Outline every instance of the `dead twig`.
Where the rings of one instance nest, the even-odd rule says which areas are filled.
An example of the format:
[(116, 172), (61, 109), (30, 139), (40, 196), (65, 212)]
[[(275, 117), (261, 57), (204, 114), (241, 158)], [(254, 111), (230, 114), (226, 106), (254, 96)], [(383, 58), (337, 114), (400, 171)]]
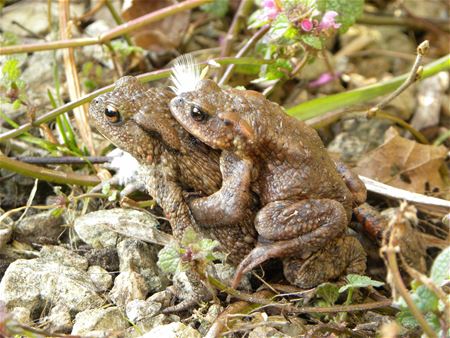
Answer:
[(403, 84), (398, 87), (395, 91), (382, 100), (375, 106), (370, 109), (367, 113), (367, 117), (372, 117), (377, 112), (386, 106), (390, 102), (408, 88), (412, 84), (416, 82), (420, 77), (423, 69), (421, 65), (423, 57), (428, 53), (429, 49), (429, 44), (428, 40), (424, 40), (417, 48), (417, 55), (415, 61), (411, 70), (407, 78)]
[(420, 194), (394, 187), (385, 184), (364, 176), (359, 176), (365, 185), (368, 191), (369, 191), (399, 200), (403, 200), (412, 203), (418, 207), (435, 212), (443, 215), (448, 213), (450, 209), (450, 201), (445, 200)]
[(383, 238), (383, 245), (380, 250), (381, 255), (385, 262), (388, 272), (387, 282), (390, 283), (394, 291), (394, 298), (396, 298), (396, 293), (398, 293), (405, 301), (411, 313), (422, 328), (426, 335), (431, 338), (437, 338), (437, 335), (429, 325), (425, 318), (412, 299), (402, 279), (397, 261), (396, 255), (399, 251), (399, 247), (397, 244), (397, 239), (400, 231), (399, 226), (403, 221), (404, 213), (406, 211), (407, 203), (402, 203), (396, 216), (391, 219), (387, 230), (388, 238)]

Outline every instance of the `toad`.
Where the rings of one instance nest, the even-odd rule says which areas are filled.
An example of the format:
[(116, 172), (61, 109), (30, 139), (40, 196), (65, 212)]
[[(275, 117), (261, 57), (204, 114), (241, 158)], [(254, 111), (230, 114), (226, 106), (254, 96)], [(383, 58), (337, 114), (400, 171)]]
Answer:
[[(304, 261), (315, 255), (324, 255), (323, 248), (332, 246), (336, 257), (327, 256), (336, 271), (338, 260), (341, 271), (329, 272), (338, 275), (346, 270), (355, 273), (363, 273), (365, 269), (365, 251), (356, 239), (345, 235), (352, 212), (352, 208), (365, 200), (366, 193), (363, 183), (343, 166), (337, 167), (328, 154), (316, 131), (301, 121), (287, 115), (279, 105), (269, 101), (262, 94), (252, 91), (220, 88), (214, 81), (200, 79), (199, 72), (193, 65), (182, 60), (174, 69), (173, 77), (177, 96), (171, 100), (170, 107), (173, 116), (187, 131), (214, 149), (222, 150), (222, 156), (237, 155), (241, 160), (239, 177), (241, 184), (232, 200), (228, 200), (229, 191), (225, 181), (220, 190), (210, 196), (197, 199), (190, 207), (196, 219), (212, 221), (217, 210), (224, 216), (219, 223), (229, 220), (235, 222), (239, 220), (235, 215), (240, 215), (240, 208), (248, 208), (249, 195), (253, 189), (259, 196), (262, 208), (257, 212), (254, 225), (259, 235), (259, 243), (240, 264), (232, 286), (236, 287), (243, 274), (269, 258), (284, 257), (285, 276), (290, 282), (302, 287), (311, 287), (295, 277)], [(316, 276), (316, 285), (321, 282), (321, 276)], [(178, 80), (187, 78), (192, 80), (188, 83)], [(322, 267), (316, 267), (316, 271), (320, 274)], [(239, 200), (243, 204), (231, 204)], [(227, 173), (231, 178), (238, 176)]]
[[(97, 130), (119, 148), (129, 153), (145, 166), (145, 186), (149, 193), (162, 208), (171, 223), (175, 238), (181, 239), (184, 230), (189, 226), (205, 236), (217, 239), (221, 244), (221, 250), (228, 255), (228, 260), (236, 264), (241, 261), (255, 245), (256, 234), (253, 225), (253, 212), (248, 208), (243, 212), (240, 224), (229, 224), (225, 227), (213, 227), (204, 222), (200, 227), (192, 218), (190, 210), (185, 200), (187, 194), (192, 193), (209, 196), (220, 188), (222, 180), (219, 164), (220, 152), (212, 149), (185, 131), (170, 114), (168, 105), (174, 94), (167, 88), (145, 88), (135, 77), (127, 76), (118, 80), (113, 91), (102, 95), (92, 101), (89, 112), (91, 120)], [(239, 180), (234, 180), (236, 185), (240, 184)], [(239, 166), (232, 166), (237, 170)]]

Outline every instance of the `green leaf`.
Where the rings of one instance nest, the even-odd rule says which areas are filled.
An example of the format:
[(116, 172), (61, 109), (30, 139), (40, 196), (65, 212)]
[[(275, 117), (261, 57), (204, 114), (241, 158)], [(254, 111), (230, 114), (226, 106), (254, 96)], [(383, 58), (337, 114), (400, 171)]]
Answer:
[(157, 264), (160, 269), (164, 272), (169, 273), (175, 273), (180, 263), (180, 249), (176, 243), (170, 243), (160, 250), (158, 254), (158, 260)]
[(363, 12), (364, 0), (317, 0), (317, 7), (323, 14), (327, 11), (335, 11), (339, 14), (336, 19), (337, 22), (342, 24), (339, 30), (342, 33), (346, 32), (350, 26), (354, 24), (356, 20)]
[(201, 239), (198, 243), (199, 248), (200, 250), (205, 252), (212, 251), (217, 247), (218, 247), (220, 243), (218, 241), (209, 239)]
[(229, 8), (229, 0), (214, 0), (214, 2), (209, 4), (202, 5), (200, 8), (206, 12), (207, 12), (215, 16), (220, 18), (224, 17), (227, 13)]
[(436, 258), (433, 263), (431, 270), (430, 276), (433, 281), (438, 287), (441, 286), (444, 281), (450, 279), (450, 247), (445, 248)]
[(21, 74), (21, 71), (18, 65), (19, 65), (19, 61), (15, 58), (11, 58), (7, 59), (2, 68), (2, 72), (5, 76), (5, 80), (9, 81), (10, 82), (16, 82), (19, 78)]
[(329, 283), (323, 283), (318, 286), (316, 290), (316, 294), (327, 302), (328, 305), (334, 305), (337, 300), (339, 296), (339, 289), (335, 284)]
[(262, 67), (263, 72), (259, 76), (265, 80), (274, 80), (282, 78), (287, 76), (288, 73), (292, 70), (292, 66), (289, 61), (285, 59), (279, 58), (280, 59), (276, 59), (275, 63), (269, 64), (265, 67)]
[(417, 320), (416, 322), (415, 318), (407, 308), (402, 311), (398, 313), (396, 317), (398, 322), (404, 327), (408, 329), (413, 329), (417, 327), (418, 325)]
[(283, 37), (286, 32), (291, 26), (291, 24), (288, 18), (285, 13), (280, 13), (273, 22), (270, 29), (268, 33), (271, 39), (272, 40), (276, 40), (282, 37)]
[(347, 284), (343, 286), (339, 289), (339, 293), (342, 293), (351, 288), (362, 288), (370, 286), (377, 287), (384, 285), (384, 283), (379, 281), (372, 280), (371, 277), (354, 274), (350, 274), (346, 276)]
[(192, 227), (189, 227), (184, 231), (183, 236), (181, 241), (181, 245), (184, 247), (188, 247), (192, 245), (192, 244), (196, 244), (199, 240), (199, 237)]
[(318, 37), (313, 35), (307, 34), (302, 34), (304, 35), (300, 35), (300, 39), (306, 44), (309, 46), (319, 50), (323, 48), (322, 40)]

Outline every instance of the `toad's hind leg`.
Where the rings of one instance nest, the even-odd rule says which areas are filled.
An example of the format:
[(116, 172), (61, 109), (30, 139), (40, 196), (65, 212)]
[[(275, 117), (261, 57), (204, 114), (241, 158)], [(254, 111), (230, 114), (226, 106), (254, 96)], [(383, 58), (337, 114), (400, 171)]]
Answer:
[(289, 201), (276, 201), (268, 204), (259, 211), (255, 219), (255, 227), (260, 237), (260, 244), (251, 251), (239, 265), (236, 271), (232, 286), (236, 287), (244, 274), (270, 258), (293, 257), (307, 257), (324, 247), (330, 240), (342, 236), (347, 226), (348, 221), (344, 207), (338, 201), (327, 199), (319, 199), (315, 200)]
[(312, 288), (322, 283), (338, 279), (349, 274), (364, 274), (366, 267), (366, 254), (361, 244), (355, 237), (349, 236), (345, 236), (332, 241), (320, 250), (307, 259), (295, 258), (285, 258), (283, 261), (283, 268), (286, 279), (292, 284), (302, 288)]

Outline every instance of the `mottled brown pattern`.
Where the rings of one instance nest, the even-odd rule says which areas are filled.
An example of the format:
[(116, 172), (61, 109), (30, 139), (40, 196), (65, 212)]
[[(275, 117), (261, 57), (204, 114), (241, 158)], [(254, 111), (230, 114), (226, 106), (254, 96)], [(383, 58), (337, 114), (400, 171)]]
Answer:
[[(147, 174), (145, 178), (146, 188), (161, 206), (171, 222), (175, 237), (180, 238), (185, 228), (191, 226), (205, 236), (215, 238), (221, 243), (222, 251), (229, 253), (230, 262), (238, 263), (255, 246), (256, 234), (253, 224), (254, 213), (247, 208), (244, 212), (239, 224), (229, 224), (225, 227), (213, 226), (204, 223), (199, 226), (192, 217), (185, 199), (186, 191), (209, 195), (220, 189), (222, 181), (219, 165), (220, 152), (212, 149), (190, 135), (174, 120), (169, 111), (168, 104), (173, 95), (171, 91), (161, 88), (146, 89), (136, 78), (128, 76), (118, 80), (113, 91), (100, 96), (91, 103), (90, 116), (93, 124), (103, 135), (119, 148), (130, 153), (141, 163), (146, 165)], [(119, 120), (105, 116), (105, 108), (117, 111), (120, 115)]]
[[(187, 131), (213, 148), (223, 150), (223, 157), (232, 153), (238, 158), (234, 160), (238, 174), (233, 174), (233, 168), (222, 169), (224, 181), (220, 191), (191, 205), (194, 214), (201, 212), (213, 215), (220, 212), (224, 220), (238, 221), (232, 214), (240, 214), (240, 208), (247, 208), (248, 195), (257, 192), (262, 206), (255, 219), (255, 226), (260, 236), (260, 243), (240, 265), (234, 282), (235, 286), (241, 275), (267, 259), (275, 257), (305, 257), (326, 247), (328, 243), (344, 236), (351, 215), (353, 204), (358, 204), (365, 196), (364, 186), (356, 177), (340, 167), (338, 171), (315, 130), (300, 121), (285, 114), (280, 106), (267, 100), (258, 92), (219, 88), (213, 81), (203, 80), (194, 91), (181, 94), (172, 100), (170, 106), (173, 115)], [(293, 263), (297, 268), (302, 261), (285, 261), (286, 274), (297, 270), (287, 266)], [(356, 251), (364, 257), (364, 253), (358, 242), (348, 240), (340, 242), (359, 246)], [(235, 196), (230, 200), (230, 186), (235, 186), (238, 179), (240, 189), (235, 191)], [(351, 255), (342, 254), (343, 267), (352, 264), (348, 260)], [(286, 277), (291, 280), (298, 280), (290, 276)], [(224, 199), (219, 197), (223, 191)], [(359, 264), (360, 270), (365, 268)], [(239, 164), (239, 157), (243, 163)]]

